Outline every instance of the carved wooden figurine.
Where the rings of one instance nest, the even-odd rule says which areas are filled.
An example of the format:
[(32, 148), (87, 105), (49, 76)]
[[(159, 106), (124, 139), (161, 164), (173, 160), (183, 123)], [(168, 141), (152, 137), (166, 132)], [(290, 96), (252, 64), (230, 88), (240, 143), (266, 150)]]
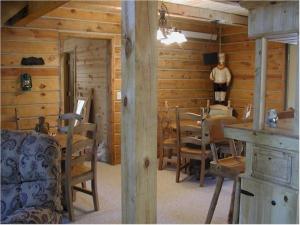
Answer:
[(35, 131), (41, 133), (48, 134), (49, 130), (49, 123), (47, 122), (45, 122), (45, 117), (41, 116), (40, 118), (39, 116), (39, 121), (37, 125), (36, 123)]
[(231, 74), (229, 70), (225, 65), (225, 54), (223, 53), (218, 53), (219, 61), (218, 65), (214, 68), (210, 74), (210, 78), (214, 83), (214, 90), (215, 104), (224, 104), (225, 106), (226, 92), (231, 80)]

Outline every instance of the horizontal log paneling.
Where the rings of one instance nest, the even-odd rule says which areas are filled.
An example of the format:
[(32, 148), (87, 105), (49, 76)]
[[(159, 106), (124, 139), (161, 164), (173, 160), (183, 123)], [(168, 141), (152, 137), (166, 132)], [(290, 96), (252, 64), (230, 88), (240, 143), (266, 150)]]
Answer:
[[(8, 129), (16, 129), (15, 109), (17, 109), (20, 118), (19, 125), (22, 130), (34, 129), (35, 125), (38, 121), (38, 116), (46, 116), (46, 121), (50, 123), (52, 127), (57, 126), (57, 116), (59, 112), (59, 64), (58, 41), (58, 32), (54, 31), (23, 28), (9, 28), (5, 27), (1, 29), (1, 80), (1, 127)], [(32, 87), (31, 91), (24, 92), (21, 90), (20, 77), (21, 73), (27, 73), (31, 75), (32, 79)], [(26, 66), (20, 64), (23, 57), (32, 57), (43, 57), (45, 64), (36, 66)]]
[(54, 77), (52, 76), (57, 77), (59, 72), (58, 68), (51, 67), (46, 68), (40, 67), (29, 67), (17, 68), (12, 67), (8, 68), (1, 68), (1, 79), (19, 79), (20, 74), (24, 73), (28, 73), (33, 77), (37, 76)]
[(58, 103), (59, 101), (59, 92), (57, 91), (46, 91), (44, 92), (33, 92), (13, 93), (2, 93), (1, 96), (1, 102), (2, 106), (9, 106), (13, 105), (13, 106), (25, 104), (35, 104), (54, 103)]
[(23, 57), (29, 57), (33, 56), (37, 57), (41, 57), (44, 59), (45, 65), (46, 66), (58, 66), (59, 62), (59, 60), (58, 55), (44, 55), (40, 54), (36, 55), (32, 54), (28, 55), (22, 54), (3, 54), (1, 60), (1, 66), (4, 67), (17, 67), (21, 65), (21, 61)]
[[(21, 118), (23, 119), (19, 120), (19, 125), (20, 129), (25, 130), (33, 130), (38, 122), (38, 118)], [(52, 128), (57, 127), (57, 116), (45, 116), (46, 120)], [(17, 126), (15, 121), (5, 121), (1, 122), (2, 126), (6, 128), (7, 129), (17, 129)]]
[[(240, 27), (240, 28), (228, 26), (225, 26), (221, 33), (223, 33), (222, 40), (222, 51), (226, 53), (226, 63), (232, 74), (232, 81), (229, 93), (229, 98), (238, 118), (242, 118), (244, 107), (249, 103), (253, 104), (255, 77), (255, 41), (247, 38), (247, 29)], [(275, 108), (278, 110), (283, 110), (284, 104), (285, 82), (285, 48), (284, 44), (272, 42), (268, 42), (268, 55), (267, 80), (266, 109)]]
[[(32, 91), (55, 91), (55, 90), (59, 91), (59, 84), (58, 79), (33, 79), (32, 82)], [(21, 92), (21, 87), (20, 80), (2, 80), (1, 85), (1, 92)]]
[(3, 40), (1, 43), (2, 51), (2, 53), (13, 53), (32, 54), (57, 54), (58, 50), (58, 48), (57, 43), (50, 42), (45, 44), (44, 42), (40, 42), (14, 41), (7, 41)]
[(55, 103), (53, 104), (37, 104), (33, 105), (31, 104), (27, 105), (9, 106), (5, 106), (1, 108), (1, 121), (7, 121), (5, 120), (11, 121), (9, 120), (13, 121), (15, 117), (15, 108), (16, 108), (18, 112), (18, 116), (23, 117), (36, 117), (40, 116), (57, 115), (59, 112), (59, 106)]
[(4, 27), (1, 31), (1, 36), (2, 40), (24, 41), (25, 38), (28, 41), (50, 41), (57, 42), (58, 37), (58, 33), (56, 31), (42, 30), (33, 29), (19, 28), (12, 28), (14, 27), (8, 28)]
[(120, 23), (121, 19), (119, 13), (103, 12), (97, 12), (93, 11), (83, 10), (79, 8), (71, 8), (61, 7), (47, 14), (47, 16), (66, 19), (73, 19), (82, 20), (93, 21), (100, 22), (98, 21), (109, 23)]
[(121, 28), (119, 24), (115, 24), (105, 23), (90, 21), (79, 21), (60, 19), (53, 18), (47, 17), (42, 17), (30, 23), (30, 26), (36, 28), (41, 28), (41, 29), (45, 28), (59, 30), (69, 30), (76, 31), (91, 32), (104, 33), (119, 34), (121, 30)]

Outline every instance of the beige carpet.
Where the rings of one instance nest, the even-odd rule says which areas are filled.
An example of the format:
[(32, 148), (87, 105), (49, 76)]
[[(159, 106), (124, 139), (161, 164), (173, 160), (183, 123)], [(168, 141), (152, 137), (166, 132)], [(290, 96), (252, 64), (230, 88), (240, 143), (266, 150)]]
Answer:
[[(199, 188), (199, 182), (195, 178), (191, 177), (180, 183), (175, 183), (175, 172), (173, 168), (160, 171), (157, 174), (157, 223), (204, 223), (209, 206), (214, 190), (216, 179), (209, 177), (206, 178), (206, 187)], [(120, 165), (114, 166), (102, 163), (98, 163), (98, 186), (100, 209), (98, 212), (93, 211), (92, 197), (81, 193), (77, 193), (77, 198), (74, 204), (75, 208), (75, 223), (83, 223), (87, 224), (92, 223), (96, 224), (103, 223), (121, 223), (121, 169)], [(232, 181), (225, 181), (214, 216), (212, 223), (226, 223), (229, 206), (232, 187)], [(181, 174), (183, 179), (186, 175)]]

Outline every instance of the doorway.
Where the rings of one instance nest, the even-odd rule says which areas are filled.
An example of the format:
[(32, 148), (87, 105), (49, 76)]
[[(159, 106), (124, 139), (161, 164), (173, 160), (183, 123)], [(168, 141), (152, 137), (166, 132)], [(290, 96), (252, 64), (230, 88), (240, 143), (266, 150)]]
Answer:
[(83, 98), (87, 99), (86, 110), (84, 118), (87, 122), (95, 123), (97, 126), (96, 142), (98, 147), (98, 160), (110, 163), (111, 157), (110, 141), (111, 142), (109, 131), (111, 131), (110, 114), (112, 105), (111, 102), (112, 97), (109, 91), (111, 88), (111, 44), (111, 40), (80, 37), (67, 35), (61, 37), (61, 55), (62, 75), (61, 86), (63, 90), (61, 93), (61, 101), (62, 113), (74, 112), (76, 103), (79, 98)]

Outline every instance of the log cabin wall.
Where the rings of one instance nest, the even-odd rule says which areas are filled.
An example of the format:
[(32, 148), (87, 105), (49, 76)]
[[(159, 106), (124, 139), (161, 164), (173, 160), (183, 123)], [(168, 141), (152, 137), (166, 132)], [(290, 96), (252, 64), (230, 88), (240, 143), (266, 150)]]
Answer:
[[(236, 111), (238, 118), (243, 117), (243, 111), (245, 106), (250, 103), (253, 105), (255, 74), (255, 40), (248, 39), (247, 31), (247, 27), (239, 27), (225, 26), (222, 30), (222, 51), (226, 53), (226, 63), (230, 70), (233, 78), (229, 95), (233, 107)], [(284, 110), (285, 100), (285, 90), (286, 68), (286, 48), (285, 44), (273, 42), (268, 42), (268, 60), (267, 77), (266, 110), (273, 108), (280, 110)]]
[[(120, 109), (121, 105), (117, 97), (117, 93), (121, 88), (120, 54), (121, 44), (120, 10), (118, 2), (107, 2), (103, 1), (95, 2), (80, 2), (72, 1), (46, 15), (28, 24), (26, 29), (22, 28), (2, 28), (2, 62), (3, 66), (1, 78), (2, 82), (8, 80), (13, 87), (8, 90), (8, 85), (2, 83), (2, 128), (15, 128), (15, 124), (12, 120), (13, 111), (16, 105), (21, 113), (31, 118), (24, 128), (31, 129), (36, 122), (37, 116), (42, 114), (47, 116), (47, 120), (51, 122), (52, 126), (55, 126), (60, 103), (59, 70), (59, 37), (61, 32), (75, 33), (83, 37), (92, 36), (111, 39), (113, 60), (112, 81), (112, 106), (111, 118), (112, 128), (111, 133), (112, 137), (111, 160), (112, 164), (120, 163), (120, 124), (121, 116)], [(207, 98), (212, 100), (212, 84), (209, 80), (210, 67), (203, 64), (202, 54), (217, 51), (218, 43), (193, 39), (181, 45), (172, 45), (168, 46), (157, 43), (159, 57), (158, 68), (158, 111), (162, 110), (166, 100), (170, 107), (181, 106), (185, 111), (199, 112), (201, 106), (205, 106)], [(233, 75), (232, 89), (230, 95), (233, 105), (240, 117), (243, 106), (253, 100), (254, 70), (254, 42), (247, 39), (246, 29), (234, 28), (229, 27), (223, 31), (223, 49), (227, 56), (228, 65)], [(274, 107), (279, 108), (283, 107), (284, 71), (284, 49), (282, 44), (275, 44), (269, 52), (273, 53), (269, 67), (269, 76), (272, 82), (268, 82), (268, 92), (267, 103)], [(171, 19), (171, 24), (182, 30), (210, 33), (216, 33), (216, 26), (209, 23), (180, 19)], [(20, 57), (33, 54), (46, 56), (46, 65), (37, 67), (29, 67), (25, 70), (20, 65)], [(33, 91), (23, 94), (19, 96), (17, 90), (19, 75), (22, 71), (30, 73), (33, 78)]]
[[(58, 43), (60, 32), (67, 33), (65, 32), (78, 33), (81, 37), (88, 36), (98, 36), (112, 38), (113, 52), (114, 59), (113, 64), (113, 89), (112, 132), (113, 146), (111, 150), (111, 164), (120, 163), (120, 102), (116, 97), (121, 88), (120, 53), (121, 46), (120, 29), (120, 9), (116, 9), (116, 2), (91, 2), (87, 3), (79, 2), (70, 2), (65, 5), (38, 19), (27, 25), (27, 29), (19, 28), (5, 28), (5, 30), (16, 31), (10, 37), (15, 36), (21, 41), (26, 40), (25, 37), (19, 30), (29, 33), (37, 40), (39, 33), (45, 34), (49, 31), (49, 35), (55, 42), (55, 50), (52, 42), (43, 42), (36, 48), (45, 53), (52, 53), (56, 63), (52, 62), (53, 76), (58, 83), (60, 71), (58, 71), (59, 61)], [(159, 111), (163, 106), (166, 99), (171, 107), (178, 105), (188, 111), (199, 112), (201, 106), (204, 106), (207, 99), (212, 97), (212, 86), (208, 78), (211, 67), (203, 65), (202, 58), (202, 54), (209, 52), (216, 51), (217, 47), (216, 43), (203, 40), (190, 40), (181, 46), (176, 45), (166, 46), (158, 43), (159, 61), (158, 71)], [(207, 33), (215, 32), (215, 26), (208, 23), (179, 19), (171, 20), (172, 25), (184, 30), (204, 32)], [(59, 98), (59, 86), (57, 86), (55, 92), (51, 91), (38, 92), (37, 103), (44, 105), (51, 100), (56, 109), (55, 113), (58, 114)], [(20, 55), (31, 54), (31, 48), (24, 50), (14, 49), (5, 49), (6, 53), (15, 51), (21, 53)], [(2, 98), (2, 102), (14, 109), (16, 102), (8, 102)], [(41, 112), (37, 111), (35, 116), (31, 125), (35, 124), (37, 117)], [(15, 72), (14, 83), (18, 78), (19, 71)], [(36, 79), (33, 75), (34, 88), (40, 86), (35, 84)], [(34, 106), (28, 98), (29, 109)], [(5, 70), (3, 78), (8, 76)], [(30, 117), (33, 112), (31, 110), (28, 112)], [(53, 126), (55, 122), (56, 115), (53, 118)], [(16, 61), (16, 66), (19, 67), (19, 61)], [(42, 72), (36, 72), (40, 77)], [(27, 126), (28, 130), (34, 126)], [(33, 71), (26, 70), (29, 74)], [(32, 95), (33, 91), (26, 94)], [(49, 101), (44, 97), (49, 96)], [(7, 127), (3, 122), (2, 127)], [(41, 68), (48, 68), (46, 65)], [(47, 120), (53, 117), (48, 116)], [(4, 32), (3, 36), (8, 36)], [(45, 39), (44, 35), (40, 35)], [(23, 44), (19, 44), (24, 48)]]
[[(52, 128), (57, 125), (57, 117), (59, 110), (59, 73), (58, 34), (56, 31), (42, 30), (35, 30), (19, 28), (2, 28), (1, 31), (1, 115), (1, 122), (2, 128), (16, 129), (15, 108), (17, 109), (18, 115), (21, 119), (19, 124), (20, 128), (25, 130), (34, 128), (37, 121), (38, 116), (44, 115)], [(21, 66), (22, 57), (28, 57), (30, 56), (43, 57), (46, 65), (36, 66)], [(31, 91), (21, 92), (20, 74), (29, 73), (32, 77), (33, 86)]]

